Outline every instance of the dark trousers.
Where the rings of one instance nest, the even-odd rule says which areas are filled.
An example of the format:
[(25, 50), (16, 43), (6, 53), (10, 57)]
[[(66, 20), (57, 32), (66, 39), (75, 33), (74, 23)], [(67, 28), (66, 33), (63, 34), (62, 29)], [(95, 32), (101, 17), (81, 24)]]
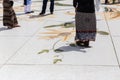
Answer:
[[(42, 11), (41, 13), (45, 13), (46, 11), (47, 4), (48, 0), (43, 0)], [(54, 9), (54, 0), (50, 0), (50, 12), (53, 13)]]
[(109, 1), (107, 0), (105, 0), (105, 4), (109, 3)]
[(24, 5), (27, 5), (27, 1), (25, 0), (24, 1)]

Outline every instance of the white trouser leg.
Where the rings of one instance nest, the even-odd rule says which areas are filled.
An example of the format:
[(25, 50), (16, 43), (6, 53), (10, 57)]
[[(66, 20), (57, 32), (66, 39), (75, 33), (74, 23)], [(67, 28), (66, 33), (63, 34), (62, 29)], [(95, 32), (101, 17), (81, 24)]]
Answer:
[(24, 7), (24, 11), (25, 13), (28, 12), (28, 5), (25, 5)]
[(31, 12), (31, 4), (29, 4), (28, 7), (28, 11)]
[(32, 4), (31, 0), (30, 0), (28, 6), (28, 11), (31, 12), (31, 2)]

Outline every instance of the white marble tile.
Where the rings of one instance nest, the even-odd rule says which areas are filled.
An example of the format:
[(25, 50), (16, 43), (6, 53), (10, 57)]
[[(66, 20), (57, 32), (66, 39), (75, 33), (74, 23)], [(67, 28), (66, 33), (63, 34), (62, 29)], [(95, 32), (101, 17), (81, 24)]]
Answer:
[(16, 56), (15, 56), (10, 60), (9, 61), (7, 64), (53, 64), (54, 60), (55, 60), (54, 56), (58, 55), (62, 60), (63, 61), (57, 64), (64, 64), (81, 65), (118, 65), (117, 62), (114, 50), (109, 36), (105, 37), (102, 37), (98, 36), (96, 42), (91, 42), (90, 44), (91, 48), (87, 48), (73, 47), (68, 46), (65, 42), (60, 42), (54, 47), (57, 48), (64, 50), (62, 53), (57, 53), (53, 52), (53, 50), (52, 49), (49, 53), (37, 54), (38, 52), (44, 49), (51, 49), (53, 46), (56, 40), (39, 40), (38, 37), (35, 37), (30, 41), (18, 52)]
[(24, 21), (20, 21), (20, 23), (21, 27), (19, 27), (11, 29), (7, 29), (4, 27), (0, 27), (1, 32), (0, 30), (0, 36), (27, 36), (25, 35), (32, 36), (33, 35), (43, 26), (44, 22), (43, 23), (38, 21), (28, 21), (30, 22)]
[(93, 67), (87, 66), (73, 66), (67, 65), (69, 66), (61, 65), (5, 65), (0, 71), (0, 79), (3, 80), (119, 80), (120, 78), (120, 72), (118, 67), (99, 67), (91, 66)]
[(7, 60), (14, 54), (17, 52), (15, 51), (18, 51), (29, 38), (30, 37), (0, 37), (0, 64), (4, 64), (6, 61)]
[(105, 20), (98, 20), (97, 22), (97, 26), (98, 30), (101, 30), (108, 31), (108, 28), (106, 23)]
[(120, 36), (120, 23), (119, 25), (120, 21), (120, 20), (111, 20), (113, 21), (109, 21), (108, 23), (110, 30), (111, 34), (115, 36)]
[[(47, 28), (47, 26), (51, 26), (52, 28), (53, 25), (57, 25), (62, 24), (65, 22), (63, 21), (57, 21), (51, 20), (47, 20), (42, 28)], [(60, 27), (62, 26), (57, 26)]]
[(100, 36), (107, 36), (111, 33), (109, 31), (106, 23), (105, 20), (98, 20), (97, 23), (97, 27), (96, 25), (97, 29), (97, 34)]
[[(118, 58), (120, 63), (120, 36), (118, 37), (113, 37), (113, 40), (115, 48), (117, 54), (116, 55)], [(119, 65), (120, 65), (120, 64), (119, 63)]]
[[(39, 37), (35, 37), (29, 41), (24, 47), (25, 48), (23, 48), (18, 52), (16, 56), (15, 56), (10, 60), (9, 60), (8, 64), (52, 64), (53, 58), (53, 53), (51, 53), (53, 51), (50, 51), (50, 53), (47, 53), (39, 54), (37, 53), (45, 49), (51, 49), (52, 48), (51, 44), (52, 46), (54, 42), (54, 40), (47, 40), (41, 39), (43, 40), (39, 39)], [(21, 62), (21, 59), (25, 59), (23, 60)]]
[[(20, 18), (18, 19), (21, 26), (20, 28), (15, 28), (11, 30), (7, 30), (2, 25), (2, 21), (0, 21), (0, 80), (119, 80), (120, 78), (120, 71), (118, 67), (118, 64), (113, 45), (109, 35), (104, 36), (106, 35), (97, 34), (97, 38), (95, 42), (90, 42), (90, 44), (91, 48), (71, 47), (67, 44), (73, 42), (73, 40), (68, 42), (58, 42), (55, 47), (64, 50), (64, 51), (60, 53), (56, 53), (52, 50), (48, 53), (38, 54), (38, 52), (44, 49), (48, 49), (52, 49), (53, 46), (58, 39), (49, 40), (45, 40), (39, 39), (40, 34), (39, 33), (40, 31), (44, 31), (43, 27), (47, 26), (52, 25), (60, 24), (65, 22), (74, 21), (74, 15), (68, 15), (65, 13), (69, 11), (74, 12), (74, 10), (73, 6), (59, 6), (55, 5), (55, 11), (53, 15), (43, 16), (45, 17), (34, 18), (30, 18), (30, 20), (26, 21), (26, 17), (20, 16), (22, 15), (16, 16)], [(115, 46), (115, 48), (120, 62), (119, 48), (120, 46), (120, 37), (119, 20), (116, 21), (112, 20), (114, 21), (109, 21), (108, 24), (110, 27), (111, 34), (113, 35), (113, 39)], [(105, 21), (99, 16), (97, 16), (97, 27), (98, 31), (105, 32), (109, 33), (108, 28)], [(36, 11), (31, 15), (37, 15), (39, 11), (40, 9), (41, 11), (42, 2), (37, 2), (37, 5), (33, 2), (37, 0), (33, 0), (32, 9)], [(67, 4), (71, 4), (72, 1), (68, 0), (64, 0), (66, 1), (59, 1), (60, 3)], [(56, 59), (60, 59), (63, 61), (57, 63), (58, 65), (54, 64), (53, 66), (53, 61)], [(19, 1), (19, 3), (15, 2), (15, 6), (20, 6), (22, 2)], [(50, 13), (49, 8), (48, 6), (47, 9), (46, 13)], [(9, 59), (9, 60), (6, 65), (4, 63)], [(23, 44), (28, 40), (29, 40), (25, 45)], [(25, 15), (28, 19), (29, 15)], [(20, 12), (16, 12), (17, 14), (21, 12), (23, 11), (20, 11)], [(0, 13), (0, 16), (2, 16), (2, 13)], [(0, 20), (2, 20), (2, 17), (0, 17)], [(1, 8), (1, 3), (0, 6)]]
[(78, 47), (78, 49), (67, 46), (63, 46), (59, 49), (65, 50), (64, 54), (63, 52), (62, 55), (60, 53), (61, 57), (63, 54), (63, 62), (59, 63), (62, 64), (67, 64), (82, 65), (118, 65), (116, 58), (114, 48), (113, 50), (113, 46), (112, 44), (109, 36), (107, 37), (99, 37), (101, 36), (97, 37), (97, 38), (96, 42), (90, 42), (90, 44), (91, 48), (87, 48), (81, 49), (83, 48), (79, 49)]
[(3, 65), (4, 64), (0, 64), (0, 69)]

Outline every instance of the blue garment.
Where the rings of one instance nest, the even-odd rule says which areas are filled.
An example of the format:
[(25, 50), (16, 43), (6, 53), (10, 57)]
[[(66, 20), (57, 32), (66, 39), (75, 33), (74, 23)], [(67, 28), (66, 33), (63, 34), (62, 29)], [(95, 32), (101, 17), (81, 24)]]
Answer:
[(31, 0), (24, 0), (24, 5), (28, 5), (31, 4)]

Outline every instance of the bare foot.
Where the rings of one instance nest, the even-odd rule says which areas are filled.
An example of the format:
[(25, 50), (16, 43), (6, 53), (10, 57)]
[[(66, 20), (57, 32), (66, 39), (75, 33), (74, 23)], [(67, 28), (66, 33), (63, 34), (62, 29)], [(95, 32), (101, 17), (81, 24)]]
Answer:
[(20, 27), (20, 25), (16, 24), (15, 23), (14, 27)]

